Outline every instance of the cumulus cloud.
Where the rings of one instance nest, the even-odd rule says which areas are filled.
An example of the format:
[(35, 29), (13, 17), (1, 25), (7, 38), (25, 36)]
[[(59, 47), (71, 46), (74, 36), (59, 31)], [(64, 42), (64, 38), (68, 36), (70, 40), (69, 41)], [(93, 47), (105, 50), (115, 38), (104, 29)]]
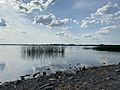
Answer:
[(97, 22), (96, 20), (82, 20), (81, 28), (87, 28), (89, 24), (90, 25), (94, 23), (98, 23)]
[(34, 17), (34, 20), (33, 25), (35, 23), (39, 23), (46, 26), (51, 27), (58, 27), (66, 24), (69, 20), (70, 19), (64, 18), (66, 19), (62, 19), (56, 18), (56, 16), (52, 14), (47, 14), (49, 15), (38, 15)]
[(99, 24), (106, 24), (107, 25), (112, 24), (116, 24), (120, 23), (120, 5), (116, 3), (108, 3), (108, 4), (100, 8), (94, 13), (89, 16), (91, 17), (88, 17), (84, 20), (82, 21), (81, 26), (83, 28), (89, 27), (87, 26), (89, 25), (101, 23)]
[(113, 25), (109, 26), (106, 26), (101, 28), (97, 31), (93, 33), (87, 33), (82, 35), (82, 37), (87, 38), (98, 38), (104, 35), (107, 35), (113, 31), (118, 30), (120, 29), (120, 25)]
[(3, 4), (7, 2), (4, 0), (0, 0), (0, 4)]
[(61, 20), (59, 19), (53, 20), (50, 25), (50, 27), (58, 27), (66, 24), (69, 20), (70, 19), (66, 18)]
[(55, 4), (56, 0), (31, 0), (30, 2), (26, 3), (25, 4), (23, 0), (10, 0), (13, 6), (20, 10), (20, 11), (28, 13), (33, 12), (31, 11), (37, 9), (41, 11), (43, 10), (47, 10), (48, 8), (49, 7)]
[(0, 21), (0, 26), (7, 26), (6, 21), (5, 20), (1, 18)]
[(56, 33), (56, 35), (60, 37), (65, 36), (66, 32), (64, 31)]
[(64, 30), (68, 30), (72, 28), (73, 27), (69, 27), (67, 26), (60, 29)]
[[(43, 11), (46, 10), (51, 6), (55, 4), (57, 0), (28, 0), (27, 2), (24, 0), (9, 0), (15, 8), (22, 12), (23, 13), (30, 13), (34, 16), (31, 17), (34, 17), (34, 21), (33, 24), (38, 23), (40, 23), (40, 25), (46, 26), (50, 28), (50, 29), (54, 27), (59, 27), (65, 25), (69, 22), (69, 24), (71, 23), (78, 24), (80, 23), (76, 20), (74, 20), (66, 18), (62, 19), (58, 18), (54, 15), (50, 13), (51, 14), (44, 15), (46, 14), (41, 14), (40, 16), (39, 12), (40, 14), (41, 11), (45, 12)], [(40, 10), (38, 11), (39, 13), (37, 13), (38, 15), (34, 14), (36, 15), (32, 14), (37, 11), (31, 12), (34, 10)], [(31, 14), (26, 14), (29, 15)]]
[(64, 31), (57, 32), (56, 35), (60, 37), (69, 37), (73, 38), (71, 34), (66, 30), (62, 30)]
[(68, 38), (72, 40), (80, 40), (80, 38), (79, 38), (75, 35), (72, 34), (66, 30), (59, 32), (56, 33), (56, 36), (60, 37), (64, 37)]
[(76, 20), (72, 20), (73, 23), (78, 24), (80, 23)]
[(96, 12), (92, 14), (88, 17), (86, 19), (82, 20), (81, 27), (82, 28), (86, 28), (90, 25), (94, 25), (98, 24), (102, 27), (95, 32), (91, 34), (92, 33), (88, 33), (81, 36), (83, 37), (92, 38), (98, 38), (104, 35), (108, 35), (110, 33), (115, 30), (119, 30), (120, 28), (120, 23), (119, 25), (120, 21), (120, 5), (117, 3), (111, 3), (109, 2), (108, 4), (98, 9), (97, 10)]
[(104, 27), (99, 30), (95, 32), (95, 34), (104, 35), (106, 35), (115, 30), (119, 30), (120, 28), (119, 26), (120, 26), (120, 25), (112, 25), (114, 26), (108, 26)]
[(89, 38), (93, 37), (92, 36), (92, 34), (90, 33), (85, 33), (87, 34), (83, 34), (82, 37)]

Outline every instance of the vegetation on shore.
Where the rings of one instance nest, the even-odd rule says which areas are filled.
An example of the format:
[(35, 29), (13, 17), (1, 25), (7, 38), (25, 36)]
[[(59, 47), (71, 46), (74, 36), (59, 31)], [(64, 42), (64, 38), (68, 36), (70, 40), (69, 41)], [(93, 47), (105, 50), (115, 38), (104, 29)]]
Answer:
[(32, 58), (30, 59), (39, 58), (43, 58), (41, 57), (47, 58), (48, 56), (48, 58), (52, 57), (50, 58), (60, 57), (64, 57), (65, 49), (65, 47), (61, 46), (23, 46), (21, 52), (23, 58)]
[(108, 45), (104, 46), (105, 45), (101, 46), (93, 47), (93, 50), (106, 51), (113, 51), (120, 52), (120, 45)]
[(120, 45), (97, 45), (99, 46), (87, 47), (83, 47), (83, 49), (90, 49), (100, 51), (107, 51), (120, 52)]

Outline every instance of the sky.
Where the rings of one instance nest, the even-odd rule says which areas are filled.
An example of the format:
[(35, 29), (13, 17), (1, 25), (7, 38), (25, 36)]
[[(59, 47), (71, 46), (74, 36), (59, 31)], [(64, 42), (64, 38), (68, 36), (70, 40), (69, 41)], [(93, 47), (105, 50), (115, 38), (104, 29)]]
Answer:
[(0, 44), (14, 44), (12, 43), (23, 44), (53, 44), (83, 44), (120, 44), (120, 14), (120, 0), (0, 0)]

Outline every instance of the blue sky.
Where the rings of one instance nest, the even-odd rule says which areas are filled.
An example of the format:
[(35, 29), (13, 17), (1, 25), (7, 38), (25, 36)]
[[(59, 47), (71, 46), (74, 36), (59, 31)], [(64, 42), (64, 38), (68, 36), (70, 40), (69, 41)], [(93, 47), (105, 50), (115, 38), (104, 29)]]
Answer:
[(0, 43), (52, 43), (65, 43), (86, 44), (101, 44), (99, 43), (108, 44), (120, 44), (120, 39), (119, 41), (120, 35), (119, 36), (120, 30), (120, 0), (0, 0)]

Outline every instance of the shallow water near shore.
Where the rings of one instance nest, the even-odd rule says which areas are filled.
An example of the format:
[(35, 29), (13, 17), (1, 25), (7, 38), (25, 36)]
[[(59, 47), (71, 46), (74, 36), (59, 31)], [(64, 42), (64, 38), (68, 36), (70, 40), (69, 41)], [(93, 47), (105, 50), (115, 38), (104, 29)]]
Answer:
[[(91, 49), (89, 50), (83, 49), (83, 46), (13, 46), (5, 45), (7, 46), (2, 45), (4, 46), (0, 46), (0, 82), (2, 82), (14, 80), (19, 79), (19, 76), (22, 75), (28, 74), (32, 74), (39, 71), (41, 72), (46, 71), (47, 73), (51, 73), (58, 70), (62, 70), (69, 69), (70, 66), (73, 70), (75, 67), (79, 67), (86, 66), (88, 67), (93, 66), (98, 66), (103, 65), (103, 63), (107, 65), (112, 64), (116, 64), (120, 62), (120, 53), (118, 52), (99, 51), (96, 51)], [(49, 68), (50, 70), (48, 71), (47, 69)]]

